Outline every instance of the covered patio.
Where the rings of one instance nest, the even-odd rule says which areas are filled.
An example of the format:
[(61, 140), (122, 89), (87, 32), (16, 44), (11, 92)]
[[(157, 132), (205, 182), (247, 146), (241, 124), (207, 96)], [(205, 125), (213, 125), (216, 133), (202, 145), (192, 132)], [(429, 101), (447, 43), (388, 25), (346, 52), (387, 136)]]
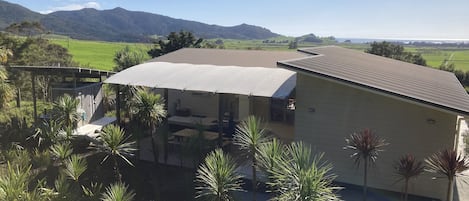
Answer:
[[(209, 141), (215, 141), (218, 146), (223, 146), (229, 144), (236, 125), (250, 114), (260, 117), (265, 121), (269, 133), (285, 141), (293, 141), (294, 95), (294, 90), (296, 82), (296, 73), (288, 70), (277, 68), (229, 66), (223, 66), (204, 64), (197, 64), (162, 62), (149, 62), (132, 67), (114, 75), (105, 81), (105, 83), (129, 86), (140, 86), (152, 88), (155, 93), (160, 93), (164, 97), (168, 111), (168, 123), (172, 132), (169, 143), (179, 144), (180, 138), (191, 133), (196, 133), (200, 126), (204, 127), (205, 133), (209, 133)], [(214, 138), (212, 133), (219, 134)], [(180, 133), (186, 131), (184, 135)]]

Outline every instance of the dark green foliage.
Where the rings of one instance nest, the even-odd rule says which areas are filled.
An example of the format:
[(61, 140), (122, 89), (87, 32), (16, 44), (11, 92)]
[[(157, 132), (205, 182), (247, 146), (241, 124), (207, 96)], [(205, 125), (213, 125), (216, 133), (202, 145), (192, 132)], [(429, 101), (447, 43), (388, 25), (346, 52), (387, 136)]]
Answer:
[(14, 52), (16, 56), (14, 61), (10, 62), (19, 65), (44, 66), (72, 66), (72, 56), (69, 54), (67, 49), (59, 45), (50, 43), (48, 40), (39, 38), (28, 38), (21, 46), (19, 52)]
[(249, 116), (237, 126), (235, 134), (233, 138), (233, 143), (238, 146), (240, 150), (249, 161), (252, 168), (252, 178), (253, 196), (253, 200), (256, 200), (256, 196), (255, 194), (257, 187), (257, 171), (260, 154), (260, 146), (268, 141), (268, 136), (266, 135), (266, 131), (262, 121), (258, 118), (254, 116)]
[(465, 72), (461, 70), (456, 70), (455, 67), (456, 67), (454, 63), (452, 63), (448, 64), (448, 61), (445, 59), (439, 67), (440, 70), (442, 70), (454, 73), (456, 77), (461, 83), (464, 86), (469, 86), (469, 71)]
[(160, 40), (156, 42), (155, 43), (155, 47), (148, 51), (148, 54), (152, 57), (157, 57), (183, 48), (190, 47), (199, 48), (203, 40), (202, 38), (197, 39), (191, 32), (183, 31), (178, 32), (180, 33), (174, 32), (172, 32), (168, 35), (166, 40)]
[(127, 185), (121, 182), (118, 182), (113, 184), (108, 187), (106, 187), (106, 191), (103, 194), (101, 200), (104, 201), (133, 201), (135, 196), (135, 193), (131, 190), (129, 189)]
[(196, 198), (204, 198), (209, 201), (228, 201), (233, 200), (232, 193), (236, 191), (242, 191), (242, 177), (237, 172), (238, 166), (230, 155), (225, 154), (221, 149), (216, 149), (216, 150), (207, 155), (203, 164), (200, 165), (197, 171), (195, 180), (196, 186)]
[(298, 42), (296, 39), (295, 41), (291, 41), (289, 44), (289, 47), (287, 48), (292, 49), (297, 49), (298, 47)]
[(288, 201), (292, 200), (307, 201), (324, 201), (339, 200), (337, 195), (334, 192), (340, 188), (332, 186), (332, 181), (337, 177), (331, 173), (332, 165), (322, 160), (323, 153), (313, 155), (311, 151), (311, 147), (301, 142), (296, 142), (290, 145), (284, 147), (282, 154), (281, 159), (275, 161), (276, 163), (271, 170), (268, 171), (271, 180), (267, 183), (275, 194), (274, 198), (271, 200), (280, 201)]
[(19, 23), (13, 23), (9, 25), (9, 26), (5, 28), (5, 31), (18, 35), (23, 35), (30, 36), (40, 34), (44, 32), (46, 30), (45, 29), (39, 22), (35, 21), (23, 21)]
[(144, 53), (138, 50), (131, 50), (129, 46), (124, 47), (126, 48), (120, 50), (115, 53), (114, 62), (116, 65), (113, 70), (117, 72), (121, 71), (135, 65), (137, 65), (144, 62), (145, 57)]
[(384, 41), (382, 42), (374, 42), (370, 44), (370, 48), (368, 48), (365, 52), (394, 59), (403, 61), (416, 64), (419, 65), (426, 66), (426, 60), (419, 54), (415, 54), (408, 52), (405, 51), (403, 46)]
[(118, 159), (121, 160), (130, 165), (133, 166), (133, 164), (130, 160), (130, 157), (133, 157), (136, 150), (136, 142), (129, 140), (130, 136), (126, 136), (124, 130), (118, 126), (112, 125), (112, 124), (105, 127), (96, 140), (92, 143), (92, 148), (98, 152), (106, 154), (101, 163), (104, 163), (107, 159), (111, 159), (113, 163), (115, 176), (117, 181), (121, 181), (121, 174), (119, 168)]

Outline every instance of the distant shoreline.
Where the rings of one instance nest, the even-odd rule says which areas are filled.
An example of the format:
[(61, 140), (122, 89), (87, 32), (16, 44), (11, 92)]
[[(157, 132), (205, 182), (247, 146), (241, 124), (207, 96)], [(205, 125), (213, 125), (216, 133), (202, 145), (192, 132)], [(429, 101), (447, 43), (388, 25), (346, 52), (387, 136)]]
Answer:
[(416, 38), (386, 38), (382, 39), (378, 38), (337, 38), (335, 39), (339, 42), (345, 42), (346, 40), (350, 40), (352, 44), (353, 43), (368, 43), (376, 41), (378, 42), (383, 41), (400, 42), (404, 43), (417, 42), (425, 42), (438, 44), (441, 43), (469, 43), (469, 39), (430, 39), (420, 38), (422, 39)]

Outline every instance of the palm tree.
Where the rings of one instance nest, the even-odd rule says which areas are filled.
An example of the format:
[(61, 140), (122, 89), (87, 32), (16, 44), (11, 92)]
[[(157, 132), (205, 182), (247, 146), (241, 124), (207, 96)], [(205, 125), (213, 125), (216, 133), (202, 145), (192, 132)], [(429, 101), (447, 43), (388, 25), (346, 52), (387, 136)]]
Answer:
[(60, 164), (64, 163), (67, 158), (73, 153), (73, 149), (70, 143), (71, 142), (66, 142), (62, 143), (59, 143), (55, 144), (50, 147), (50, 151), (57, 161), (58, 160)]
[(343, 149), (349, 149), (353, 151), (351, 156), (354, 160), (356, 165), (359, 166), (362, 159), (364, 162), (364, 173), (363, 194), (363, 199), (366, 201), (367, 197), (367, 184), (368, 166), (375, 162), (378, 156), (379, 152), (383, 151), (384, 146), (388, 145), (385, 140), (381, 138), (373, 133), (369, 129), (365, 129), (365, 130), (358, 132), (352, 134), (349, 139), (346, 139), (347, 146)]
[(125, 138), (125, 131), (118, 126), (112, 125), (107, 125), (103, 130), (97, 139), (98, 142), (92, 144), (92, 147), (99, 152), (107, 155), (103, 159), (101, 163), (104, 163), (109, 157), (113, 162), (115, 176), (118, 181), (121, 181), (121, 175), (120, 173), (117, 159), (120, 158), (128, 164), (132, 166), (134, 165), (129, 161), (128, 157), (132, 157), (136, 150), (135, 145), (135, 141), (128, 142), (129, 137)]
[(261, 144), (259, 148), (259, 163), (260, 167), (265, 173), (269, 174), (276, 168), (278, 161), (282, 160), (284, 150), (284, 146), (278, 139), (274, 138), (271, 141)]
[(31, 174), (31, 166), (24, 167), (17, 165), (12, 165), (8, 161), (6, 169), (0, 176), (0, 200), (17, 200), (24, 196), (27, 192)]
[(123, 183), (119, 182), (117, 182), (108, 187), (106, 187), (106, 192), (103, 193), (101, 200), (104, 201), (133, 201), (135, 196), (135, 193), (131, 190), (128, 189), (128, 186)]
[(404, 155), (398, 160), (394, 166), (396, 173), (400, 178), (398, 181), (404, 180), (405, 183), (404, 188), (404, 201), (408, 201), (408, 186), (410, 179), (411, 179), (418, 176), (419, 175), (424, 171), (424, 167), (422, 162), (421, 161), (417, 161), (414, 156), (410, 154), (405, 154), (407, 155)]
[(63, 134), (62, 125), (60, 122), (53, 119), (52, 119), (48, 121), (44, 120), (35, 130), (35, 134), (30, 137), (37, 139), (38, 143), (37, 147), (48, 147), (52, 145), (56, 144), (63, 140), (63, 136), (59, 134)]
[(64, 127), (70, 129), (76, 129), (77, 123), (79, 119), (79, 115), (77, 111), (78, 103), (79, 105), (79, 100), (72, 97), (66, 94), (58, 99), (58, 101), (54, 103), (53, 107), (55, 118), (55, 120), (61, 122)]
[(195, 180), (196, 184), (196, 198), (200, 198), (203, 197), (210, 201), (228, 201), (232, 200), (231, 193), (235, 191), (242, 191), (242, 178), (237, 172), (238, 167), (232, 157), (228, 155), (223, 153), (222, 149), (217, 149), (210, 153), (209, 153), (205, 159), (204, 163), (200, 165), (197, 171)]
[(64, 173), (71, 179), (77, 183), (81, 175), (85, 172), (87, 168), (87, 161), (81, 158), (77, 155), (73, 155), (65, 161), (65, 166)]
[(246, 154), (247, 158), (251, 160), (252, 166), (252, 178), (253, 196), (253, 200), (256, 200), (257, 178), (256, 171), (257, 173), (257, 163), (259, 155), (259, 147), (268, 140), (268, 139), (265, 133), (265, 129), (261, 127), (262, 123), (260, 119), (259, 119), (254, 116), (250, 116), (246, 119), (237, 126), (236, 132), (233, 138), (233, 144), (238, 145), (241, 151)]
[(151, 137), (152, 147), (155, 163), (158, 163), (159, 159), (159, 154), (157, 145), (155, 141), (154, 133), (158, 124), (166, 117), (167, 113), (164, 107), (164, 102), (159, 94), (155, 94), (147, 90), (139, 89), (136, 93), (135, 99), (132, 105), (131, 113), (135, 119), (136, 119), (149, 129), (149, 132)]
[(281, 159), (276, 161), (276, 165), (269, 171), (270, 173), (271, 181), (267, 183), (276, 194), (273, 200), (284, 201), (314, 201), (338, 200), (338, 196), (333, 192), (341, 188), (331, 186), (336, 176), (330, 173), (332, 165), (322, 161), (323, 152), (313, 156), (311, 152), (311, 147), (306, 145), (301, 142), (296, 142), (288, 146), (287, 146)]
[(449, 149), (446, 149), (433, 154), (425, 160), (427, 167), (426, 171), (446, 176), (448, 180), (447, 195), (447, 201), (453, 201), (453, 187), (455, 179), (460, 173), (464, 171), (469, 169), (469, 158), (457, 153), (457, 151)]

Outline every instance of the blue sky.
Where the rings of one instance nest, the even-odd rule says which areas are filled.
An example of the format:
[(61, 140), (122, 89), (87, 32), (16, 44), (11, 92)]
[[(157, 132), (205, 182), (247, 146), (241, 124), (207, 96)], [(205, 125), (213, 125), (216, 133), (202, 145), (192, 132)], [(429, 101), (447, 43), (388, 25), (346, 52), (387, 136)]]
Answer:
[(99, 10), (110, 9), (117, 7), (121, 7), (129, 10), (151, 12), (177, 18), (192, 20), (216, 25), (231, 26), (246, 23), (261, 26), (280, 34), (291, 36), (298, 36), (310, 33), (323, 36), (366, 38), (405, 38), (469, 39), (469, 0), (389, 0), (291, 0), (287, 1), (267, 0), (201, 0), (197, 1), (181, 0), (9, 0), (9, 2), (20, 4), (34, 11), (45, 13), (60, 10), (75, 10), (87, 7), (95, 8)]

